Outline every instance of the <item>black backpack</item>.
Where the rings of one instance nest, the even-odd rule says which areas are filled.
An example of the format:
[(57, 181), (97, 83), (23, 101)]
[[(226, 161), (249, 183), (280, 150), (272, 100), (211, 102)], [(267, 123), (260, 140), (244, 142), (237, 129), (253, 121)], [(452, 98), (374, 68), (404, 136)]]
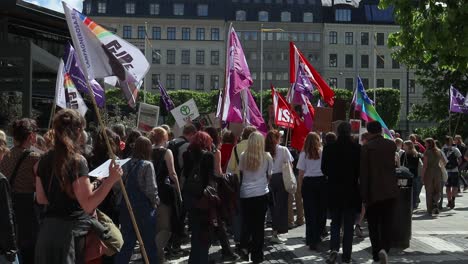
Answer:
[(448, 161), (445, 167), (450, 170), (450, 169), (454, 169), (458, 167), (458, 160), (455, 154), (455, 151), (451, 149), (445, 149), (444, 152), (446, 156)]
[[(204, 186), (201, 175), (200, 176), (201, 166), (201, 157), (194, 162), (194, 166), (190, 169), (190, 171), (184, 173), (186, 178), (184, 186), (184, 191), (190, 195), (195, 197), (198, 198), (202, 196), (204, 190)], [(206, 151), (203, 151), (201, 156), (203, 156)], [(192, 158), (194, 158), (193, 156), (192, 154)]]
[(168, 149), (170, 149), (173, 155), (174, 159), (174, 167), (177, 174), (180, 178), (181, 173), (183, 168), (182, 167), (180, 163), (179, 165), (179, 158), (178, 160), (179, 154), (179, 148), (186, 143), (188, 143), (188, 142), (185, 138), (181, 137), (180, 137), (169, 142), (168, 147)]

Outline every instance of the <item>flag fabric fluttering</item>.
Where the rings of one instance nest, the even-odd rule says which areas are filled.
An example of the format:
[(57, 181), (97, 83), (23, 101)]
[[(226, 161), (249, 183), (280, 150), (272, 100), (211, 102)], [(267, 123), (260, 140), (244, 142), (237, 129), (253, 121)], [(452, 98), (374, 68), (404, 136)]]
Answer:
[(292, 86), (292, 90), (289, 94), (288, 101), (293, 103), (294, 104), (302, 104), (302, 99), (301, 94), (303, 94), (310, 99), (312, 98), (312, 93), (314, 89), (314, 88), (310, 80), (313, 77), (310, 75), (308, 75), (304, 69), (304, 67), (303, 63), (299, 63), (296, 77), (295, 82)]
[(374, 108), (372, 100), (368, 96), (364, 88), (361, 78), (358, 75), (357, 82), (357, 87), (353, 96), (352, 105), (354, 105), (355, 111), (359, 111), (361, 119), (367, 122), (376, 121), (380, 123), (384, 132), (384, 137), (390, 139), (394, 139), (390, 131), (383, 120)]
[(303, 94), (301, 94), (302, 104), (302, 114), (304, 121), (305, 124), (308, 129), (311, 130), (313, 129), (313, 125), (315, 117), (315, 110), (307, 97)]
[(268, 129), (266, 124), (261, 113), (257, 106), (255, 101), (249, 89), (244, 89), (246, 90), (242, 91), (244, 98), (246, 98), (247, 104), (246, 103), (244, 107), (246, 107), (245, 115), (244, 119), (246, 124), (249, 125), (256, 127), (258, 131), (264, 134), (268, 133)]
[(452, 112), (468, 114), (468, 105), (465, 104), (466, 100), (466, 99), (454, 86), (450, 86), (450, 112)]
[(55, 101), (56, 105), (62, 108), (68, 108), (76, 110), (84, 117), (88, 109), (81, 95), (77, 89), (69, 73), (66, 72), (63, 60), (61, 60), (58, 71), (57, 76), (55, 95)]
[(301, 63), (305, 73), (311, 83), (319, 92), (324, 101), (330, 106), (333, 106), (334, 102), (334, 92), (323, 79), (307, 60), (301, 52), (295, 45), (293, 42), (290, 42), (290, 83), (292, 84), (296, 83), (297, 72)]
[(298, 115), (294, 110), (290, 110), (294, 121), (294, 127), (292, 131), (291, 144), (292, 147), (299, 151), (303, 151), (303, 146), (305, 142), (305, 138), (306, 138), (310, 130), (307, 127), (305, 123)]
[(361, 0), (321, 0), (322, 6), (326, 6), (331, 7), (335, 5), (350, 5), (356, 8), (359, 7)]
[(289, 128), (293, 128), (294, 126), (294, 121), (293, 117), (291, 113), (292, 112), (287, 102), (283, 97), (282, 95), (277, 92), (276, 91), (272, 84), (271, 88), (274, 113), (275, 118), (274, 119), (275, 124), (282, 127)]
[[(64, 57), (63, 56), (64, 65), (64, 69), (68, 74), (75, 86), (78, 91), (84, 94), (89, 94), (89, 90), (87, 87), (87, 83), (86, 78), (81, 68), (74, 48), (68, 43), (65, 48)], [(96, 102), (99, 108), (103, 108), (105, 105), (105, 95), (104, 90), (96, 80), (93, 79), (89, 81), (94, 94)]]
[(112, 76), (116, 76), (118, 79), (117, 85), (123, 92), (129, 105), (135, 107), (139, 88), (143, 81), (145, 75), (149, 69), (149, 64), (144, 55), (139, 49), (96, 23), (75, 9), (70, 8), (65, 2), (62, 2), (65, 15), (72, 39), (78, 55), (84, 74), (91, 80), (97, 78), (102, 78)]
[(161, 99), (163, 103), (166, 110), (167, 111), (169, 112), (175, 108), (175, 105), (167, 92), (165, 88), (160, 81), (158, 81), (158, 85), (161, 96)]

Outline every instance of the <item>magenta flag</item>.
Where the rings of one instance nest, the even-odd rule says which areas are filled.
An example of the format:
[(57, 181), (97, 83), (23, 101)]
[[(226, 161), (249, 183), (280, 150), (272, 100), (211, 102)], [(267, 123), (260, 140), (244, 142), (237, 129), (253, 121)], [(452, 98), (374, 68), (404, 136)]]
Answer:
[(258, 130), (260, 132), (266, 135), (268, 129), (263, 118), (249, 89), (246, 89), (244, 95), (246, 98), (247, 104), (246, 104), (248, 107), (246, 113), (246, 123), (250, 125), (255, 126)]
[(452, 112), (468, 114), (468, 105), (465, 104), (466, 101), (465, 98), (455, 87), (451, 86), (450, 89), (450, 111)]

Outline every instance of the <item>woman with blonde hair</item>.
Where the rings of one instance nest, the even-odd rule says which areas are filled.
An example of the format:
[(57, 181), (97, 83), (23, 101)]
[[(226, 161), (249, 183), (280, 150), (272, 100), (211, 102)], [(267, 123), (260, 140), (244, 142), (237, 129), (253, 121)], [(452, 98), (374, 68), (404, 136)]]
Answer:
[(327, 183), (326, 178), (323, 174), (321, 169), (322, 147), (320, 140), (320, 136), (314, 132), (310, 132), (305, 139), (303, 150), (300, 154), (297, 166), (299, 173), (300, 181), (302, 181), (302, 193), (306, 225), (306, 244), (310, 250), (316, 250), (317, 246), (321, 241), (321, 235), (324, 230), (326, 222), (326, 212), (327, 206), (326, 202), (327, 192)]
[(253, 264), (263, 262), (264, 256), (263, 252), (264, 240), (264, 224), (268, 201), (267, 200), (267, 195), (269, 192), (268, 184), (271, 177), (273, 166), (273, 161), (271, 155), (265, 151), (265, 144), (263, 135), (258, 132), (254, 132), (249, 137), (246, 151), (242, 153), (240, 157), (239, 166), (241, 177), (240, 195), (242, 215), (242, 230), (240, 244), (242, 259), (248, 261), (250, 253)]
[(427, 212), (431, 215), (439, 215), (439, 205), (438, 205), (441, 194), (442, 169), (445, 169), (446, 160), (443, 154), (437, 146), (435, 141), (431, 138), (427, 138), (425, 141), (426, 150), (424, 154), (423, 171), (421, 177), (422, 182), (425, 186), (426, 192), (426, 198)]

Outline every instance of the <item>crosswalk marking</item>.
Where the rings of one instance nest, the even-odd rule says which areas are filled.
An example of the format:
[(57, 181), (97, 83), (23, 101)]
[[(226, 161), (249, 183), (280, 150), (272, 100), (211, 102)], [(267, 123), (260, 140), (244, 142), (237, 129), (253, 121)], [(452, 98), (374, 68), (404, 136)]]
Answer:
[(432, 236), (415, 236), (414, 238), (430, 246), (431, 247), (440, 251), (453, 252), (462, 252), (465, 250), (464, 249), (452, 243), (446, 241), (440, 238)]

